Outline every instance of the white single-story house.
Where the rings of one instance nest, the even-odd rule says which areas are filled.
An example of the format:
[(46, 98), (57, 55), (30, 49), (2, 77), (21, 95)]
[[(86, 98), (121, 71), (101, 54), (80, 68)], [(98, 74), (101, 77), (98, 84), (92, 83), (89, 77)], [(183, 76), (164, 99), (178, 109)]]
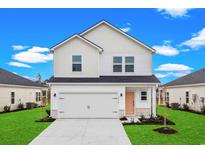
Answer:
[(156, 116), (156, 89), (159, 85), (159, 81), (152, 73), (152, 56), (155, 52), (155, 50), (111, 24), (103, 20), (79, 34), (75, 34), (61, 42), (51, 48), (54, 60), (54, 75), (48, 82), (51, 89), (51, 116), (54, 118), (117, 118), (125, 116)]
[(204, 68), (197, 71), (177, 79), (161, 86), (160, 88), (160, 92), (159, 94), (161, 97), (159, 104), (164, 104), (179, 103), (182, 108), (184, 103), (185, 104), (188, 105), (190, 109), (199, 112), (201, 112), (201, 109), (204, 104), (205, 106), (205, 68)]
[(18, 75), (0, 68), (0, 112), (4, 111), (4, 106), (10, 106), (11, 110), (15, 110), (18, 109), (18, 105), (21, 103), (25, 105), (25, 103), (29, 102), (33, 102), (39, 104), (37, 105), (42, 105), (43, 101), (45, 101), (47, 100), (47, 96), (48, 86), (40, 84), (30, 80)]

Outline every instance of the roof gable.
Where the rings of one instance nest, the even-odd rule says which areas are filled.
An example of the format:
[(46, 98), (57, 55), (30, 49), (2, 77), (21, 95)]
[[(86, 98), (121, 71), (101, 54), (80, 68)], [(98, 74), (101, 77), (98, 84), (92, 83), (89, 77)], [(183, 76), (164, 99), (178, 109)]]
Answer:
[(131, 40), (138, 44), (139, 44), (147, 49), (152, 52), (156, 52), (154, 51), (156, 50), (142, 42), (130, 35), (126, 33), (120, 29), (115, 26), (104, 20), (102, 20), (102, 21), (89, 28), (83, 32), (79, 34), (82, 36), (87, 33), (88, 33), (92, 30), (103, 24), (104, 24), (108, 26), (114, 30), (120, 33)]
[(101, 52), (103, 51), (103, 48), (102, 48), (89, 40), (77, 34), (74, 34), (74, 35), (66, 39), (52, 47), (51, 48), (52, 53), (54, 50), (67, 42), (69, 42), (71, 40), (75, 38), (77, 38), (88, 44), (97, 49)]

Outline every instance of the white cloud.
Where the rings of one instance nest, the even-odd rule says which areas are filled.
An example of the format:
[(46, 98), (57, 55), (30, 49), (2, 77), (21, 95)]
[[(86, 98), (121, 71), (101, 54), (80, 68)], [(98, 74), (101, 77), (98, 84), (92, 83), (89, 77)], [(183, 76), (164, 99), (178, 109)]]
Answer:
[[(17, 62), (9, 62), (8, 65), (18, 67), (31, 68), (31, 66), (23, 63)], [(14, 73), (16, 74), (15, 71)]]
[(159, 66), (159, 67), (154, 70), (159, 71), (177, 71), (178, 72), (183, 71), (184, 72), (192, 70), (193, 68), (190, 67), (182, 64), (173, 64), (169, 63), (167, 64), (163, 64)]
[(23, 50), (27, 48), (28, 48), (28, 46), (18, 45), (12, 45), (13, 50)]
[(126, 25), (124, 27), (120, 28), (122, 31), (127, 32), (131, 31), (131, 23), (126, 23)]
[(161, 12), (161, 14), (166, 15), (168, 15), (174, 18), (181, 17), (189, 16), (187, 14), (189, 10), (192, 10), (189, 8), (161, 8), (156, 10), (159, 12)]
[(191, 36), (193, 36), (190, 40), (184, 41), (186, 42), (181, 43), (181, 45), (184, 45), (189, 47), (193, 49), (196, 49), (200, 47), (205, 46), (205, 28), (202, 29), (202, 30), (197, 33), (196, 33)]
[(159, 78), (163, 78), (172, 76), (177, 77), (181, 77), (186, 75), (192, 72), (190, 71), (183, 71), (185, 72), (181, 71), (183, 72), (173, 72), (159, 73), (154, 74)]
[(21, 76), (27, 79), (31, 80), (32, 78), (28, 76)]
[(44, 48), (35, 46), (31, 48), (26, 51), (21, 52), (16, 54), (12, 56), (12, 58), (21, 62), (30, 63), (44, 63), (52, 60), (53, 59), (53, 55), (49, 53), (45, 54), (44, 52), (48, 52), (49, 50), (48, 48)]
[(157, 74), (155, 74), (157, 78), (164, 78), (168, 76), (169, 74), (155, 73)]
[(156, 53), (161, 55), (168, 56), (174, 56), (179, 54), (179, 53), (178, 49), (175, 48), (169, 45), (165, 45), (159, 46), (160, 45), (156, 45), (152, 47), (156, 50)]
[(17, 54), (13, 55), (13, 57), (12, 58), (21, 62), (32, 63), (44, 63), (52, 60), (53, 59), (53, 55), (51, 54), (46, 54), (31, 52), (27, 52), (28, 51), (24, 52), (21, 52)]
[(45, 48), (36, 46), (33, 46), (33, 47), (27, 50), (27, 52), (39, 52), (37, 53), (41, 52), (39, 53), (44, 52), (48, 52), (49, 50), (49, 48)]

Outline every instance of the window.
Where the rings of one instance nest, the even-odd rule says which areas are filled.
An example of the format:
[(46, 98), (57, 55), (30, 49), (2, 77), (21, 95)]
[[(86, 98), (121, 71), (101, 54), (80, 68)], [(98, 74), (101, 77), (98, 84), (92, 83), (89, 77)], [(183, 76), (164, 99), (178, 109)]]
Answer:
[(75, 72), (81, 72), (82, 70), (82, 59), (81, 55), (76, 55), (72, 56), (72, 71)]
[(36, 102), (41, 101), (41, 93), (40, 92), (36, 92)]
[(15, 102), (15, 92), (11, 92), (11, 104), (14, 104)]
[(189, 103), (189, 91), (186, 91), (186, 103)]
[(141, 100), (145, 101), (146, 99), (147, 101), (147, 92), (146, 91), (142, 91), (141, 94)]
[(38, 97), (39, 97), (38, 100), (41, 101), (41, 92), (39, 92)]
[(38, 92), (36, 92), (36, 102), (38, 102)]
[(166, 92), (165, 95), (165, 102), (168, 103), (169, 103), (169, 92)]
[(113, 72), (122, 72), (122, 57), (113, 57)]
[(125, 57), (125, 72), (134, 72), (134, 57), (132, 56), (128, 56), (130, 57)]

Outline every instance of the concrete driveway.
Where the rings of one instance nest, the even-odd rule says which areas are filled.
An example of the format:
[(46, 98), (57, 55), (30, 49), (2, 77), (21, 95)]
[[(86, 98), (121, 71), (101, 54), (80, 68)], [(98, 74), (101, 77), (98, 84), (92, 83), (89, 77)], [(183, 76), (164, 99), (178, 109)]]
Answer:
[(29, 144), (34, 145), (86, 145), (90, 145), (88, 144), (95, 145), (127, 145), (131, 144), (129, 140), (119, 119), (59, 119), (54, 122), (38, 136)]

